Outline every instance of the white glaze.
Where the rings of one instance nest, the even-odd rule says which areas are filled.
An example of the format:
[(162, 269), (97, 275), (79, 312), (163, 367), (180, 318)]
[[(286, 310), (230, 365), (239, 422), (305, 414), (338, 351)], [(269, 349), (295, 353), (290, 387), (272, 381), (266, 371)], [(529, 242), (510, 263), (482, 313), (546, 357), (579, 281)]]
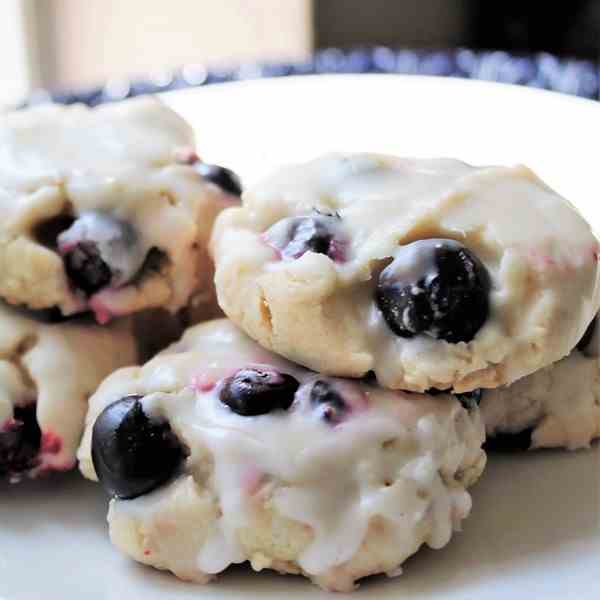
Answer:
[[(360, 554), (373, 518), (383, 518), (390, 540), (394, 568), (423, 543), (435, 548), (445, 545), (470, 510), (471, 500), (464, 487), (477, 477), (485, 461), (482, 451), (483, 429), (477, 410), (469, 414), (451, 395), (427, 396), (387, 390), (364, 382), (329, 378), (351, 408), (350, 416), (336, 426), (327, 425), (307, 398), (314, 380), (323, 377), (265, 351), (224, 320), (207, 323), (188, 330), (181, 341), (141, 368), (121, 370), (106, 380), (91, 400), (87, 428), (79, 454), (84, 475), (94, 477), (90, 457), (91, 427), (98, 413), (110, 402), (128, 394), (142, 394), (146, 413), (165, 417), (191, 451), (181, 475), (172, 484), (135, 500), (112, 500), (110, 516), (112, 538), (123, 549), (144, 561), (163, 566), (197, 579), (224, 570), (229, 564), (251, 559), (256, 569), (273, 564), (267, 547), (260, 553), (250, 552), (240, 536), (243, 531), (255, 530), (269, 537), (256, 521), (264, 511), (305, 527), (311, 537), (294, 559), (302, 571), (315, 579), (331, 577)], [(297, 377), (301, 384), (291, 408), (256, 417), (243, 417), (234, 413), (218, 399), (222, 379), (242, 367), (266, 365)], [(166, 527), (206, 531), (192, 558), (183, 551), (167, 555), (155, 549), (148, 559), (143, 548), (160, 548)], [(172, 516), (182, 495), (207, 494), (218, 507), (220, 517), (188, 522), (184, 516)], [(129, 545), (131, 523), (140, 531), (135, 551)], [(183, 492), (190, 486), (198, 485), (198, 492)]]
[(28, 475), (32, 476), (47, 470), (63, 470), (73, 468), (77, 449), (82, 435), (88, 399), (102, 380), (115, 369), (136, 363), (137, 349), (128, 321), (102, 328), (88, 322), (44, 323), (23, 311), (19, 311), (0, 303), (0, 427), (12, 417), (15, 406), (36, 402), (36, 418), (42, 433), (39, 463)]
[[(186, 305), (192, 293), (212, 287), (212, 268), (206, 255), (206, 247), (216, 213), (237, 200), (203, 179), (192, 166), (177, 159), (184, 149), (191, 157), (194, 146), (193, 132), (181, 118), (157, 100), (147, 97), (91, 109), (81, 106), (44, 106), (3, 116), (0, 120), (0, 208), (5, 228), (0, 236), (0, 266), (5, 276), (0, 283), (0, 294), (10, 302), (41, 308), (58, 305), (65, 314), (91, 308), (100, 321), (159, 305), (174, 311)], [(102, 213), (131, 227), (138, 240), (133, 248), (123, 249), (104, 240), (103, 252), (108, 253), (122, 271), (111, 287), (87, 299), (71, 290), (56, 248), (43, 248), (35, 238), (35, 227), (59, 215), (83, 217), (61, 240), (62, 245), (82, 238), (108, 235), (112, 240), (115, 235), (89, 218), (92, 213)], [(136, 285), (123, 285), (132, 279), (150, 248), (159, 248), (169, 258), (160, 273), (151, 274)], [(17, 269), (14, 265), (14, 255), (24, 256)], [(134, 252), (134, 256), (123, 258), (120, 251)]]

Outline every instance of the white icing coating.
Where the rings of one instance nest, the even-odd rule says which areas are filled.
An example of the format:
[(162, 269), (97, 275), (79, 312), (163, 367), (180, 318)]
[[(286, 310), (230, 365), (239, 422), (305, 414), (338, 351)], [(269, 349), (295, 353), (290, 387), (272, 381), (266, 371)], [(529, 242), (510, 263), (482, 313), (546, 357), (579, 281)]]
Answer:
[[(326, 378), (265, 351), (225, 320), (218, 320), (190, 328), (181, 341), (142, 367), (120, 370), (105, 381), (91, 400), (86, 431), (79, 453), (83, 474), (94, 477), (90, 456), (91, 429), (96, 416), (109, 403), (128, 394), (141, 394), (146, 413), (166, 418), (191, 451), (181, 474), (170, 484), (134, 500), (112, 500), (109, 518), (113, 542), (136, 559), (169, 569), (182, 576), (202, 581), (233, 563), (250, 560), (255, 568), (298, 569), (328, 589), (351, 589), (354, 580), (371, 572), (393, 571), (424, 542), (435, 549), (444, 546), (470, 510), (471, 500), (465, 488), (477, 478), (484, 464), (483, 427), (476, 409), (469, 413), (451, 395), (428, 396), (386, 390), (368, 382)], [(293, 376), (301, 383), (291, 409), (254, 417), (238, 416), (218, 399), (224, 378), (248, 366), (273, 368)], [(311, 405), (309, 394), (317, 379), (329, 381), (344, 399), (349, 411), (336, 426), (326, 423), (321, 408)], [(374, 544), (385, 557), (369, 568), (359, 566), (376, 550), (364, 550), (367, 543)], [(175, 532), (181, 537), (179, 549), (168, 546)], [(373, 531), (374, 526), (386, 533), (385, 544)]]
[[(59, 306), (65, 315), (90, 308), (100, 321), (146, 308), (160, 306), (175, 311), (186, 305), (193, 293), (210, 289), (212, 285), (212, 268), (205, 251), (217, 212), (238, 200), (204, 180), (189, 161), (178, 158), (184, 150), (193, 157), (194, 138), (192, 130), (180, 117), (157, 100), (147, 97), (90, 109), (83, 106), (43, 106), (3, 116), (0, 120), (0, 211), (4, 223), (0, 238), (0, 268), (4, 275), (0, 283), (0, 293), (7, 301), (39, 308)], [(59, 239), (62, 247), (84, 238), (102, 242), (102, 251), (120, 271), (112, 281), (112, 287), (100, 291), (88, 299), (70, 287), (57, 247), (51, 240), (42, 245), (35, 236), (39, 227), (57, 217), (68, 216), (81, 219)], [(159, 272), (148, 273), (134, 285), (126, 285), (137, 273), (150, 248), (159, 248), (167, 258)], [(137, 241), (133, 246), (123, 242), (118, 231), (108, 224), (111, 220), (125, 224)]]
[(66, 470), (75, 466), (75, 456), (82, 434), (88, 399), (102, 380), (115, 369), (136, 363), (137, 357), (136, 345), (127, 320), (109, 327), (99, 327), (90, 323), (67, 322), (51, 324), (37, 320), (31, 316), (0, 303), (0, 428), (12, 418), (14, 407), (36, 403), (35, 415), (42, 434), (38, 463), (29, 473), (30, 477), (47, 470)]
[[(339, 376), (359, 376), (372, 369), (386, 387), (423, 391), (431, 387), (461, 391), (507, 384), (567, 356), (600, 306), (598, 243), (587, 223), (573, 207), (523, 166), (476, 168), (452, 159), (422, 160), (365, 154), (326, 155), (310, 162), (281, 169), (244, 194), (242, 208), (230, 208), (218, 218), (211, 245), (216, 264), (216, 282), (220, 305), (229, 317), (262, 345), (316, 370)], [(373, 299), (378, 276), (399, 246), (427, 238), (445, 238), (460, 241), (482, 261), (491, 275), (490, 316), (471, 342), (452, 344), (423, 335), (403, 339), (391, 333)], [(344, 262), (309, 251), (296, 260), (283, 260), (265, 240), (264, 231), (275, 231), (282, 218), (316, 215), (315, 211), (337, 214), (346, 241)]]

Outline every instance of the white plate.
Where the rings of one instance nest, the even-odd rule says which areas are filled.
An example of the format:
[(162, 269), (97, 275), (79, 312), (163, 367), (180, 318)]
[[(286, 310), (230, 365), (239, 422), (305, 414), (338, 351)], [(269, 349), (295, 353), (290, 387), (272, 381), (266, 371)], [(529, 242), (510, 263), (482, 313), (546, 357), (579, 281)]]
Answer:
[[(196, 126), (201, 153), (207, 160), (229, 164), (251, 182), (277, 163), (307, 158), (327, 150), (369, 150), (421, 156), (442, 155), (459, 157), (474, 163), (526, 163), (573, 202), (600, 227), (597, 175), (600, 132), (600, 104), (560, 95), (495, 84), (432, 78), (389, 76), (332, 76), (281, 79), (230, 84), (168, 94), (165, 99)], [(586, 453), (541, 452), (510, 456), (493, 456), (481, 482), (473, 490), (474, 510), (463, 531), (442, 551), (424, 550), (406, 563), (405, 575), (397, 579), (373, 578), (355, 596), (382, 599), (505, 600), (596, 599), (600, 593), (600, 447)], [(111, 548), (106, 535), (106, 500), (100, 488), (71, 474), (12, 487), (0, 484), (0, 600), (227, 600), (332, 598), (298, 577), (283, 577), (267, 573), (251, 574), (243, 567), (232, 569), (208, 587), (187, 584), (122, 558)]]

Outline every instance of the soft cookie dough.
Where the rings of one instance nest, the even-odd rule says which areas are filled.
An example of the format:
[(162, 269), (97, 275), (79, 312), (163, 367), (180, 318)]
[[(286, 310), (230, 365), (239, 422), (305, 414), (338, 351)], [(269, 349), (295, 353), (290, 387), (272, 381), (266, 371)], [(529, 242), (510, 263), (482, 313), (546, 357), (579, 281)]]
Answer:
[(522, 449), (552, 447), (565, 447), (572, 450), (589, 447), (592, 441), (600, 437), (600, 329), (597, 325), (590, 343), (583, 348), (574, 349), (569, 356), (508, 386), (482, 392), (481, 408), (489, 438), (488, 445), (493, 448), (506, 449)]
[(195, 154), (192, 130), (180, 117), (157, 100), (147, 97), (90, 109), (80, 105), (70, 106), (47, 105), (3, 115), (0, 121), (0, 296), (10, 303), (26, 305), (34, 309), (57, 307), (66, 315), (91, 310), (99, 322), (147, 308), (162, 307), (175, 311), (185, 306), (192, 295), (211, 294), (213, 270), (206, 249), (214, 220), (221, 209), (238, 201), (235, 178), (228, 170), (201, 162)]
[(66, 470), (74, 467), (76, 451), (82, 435), (88, 399), (103, 379), (115, 369), (136, 363), (137, 357), (136, 345), (128, 321), (106, 327), (74, 321), (50, 323), (0, 303), (0, 476), (16, 481), (24, 475), (33, 476), (52, 470)]
[[(284, 573), (301, 573), (328, 590), (350, 591), (357, 579), (375, 573), (400, 574), (400, 564), (424, 543), (435, 549), (445, 545), (470, 511), (471, 499), (465, 488), (477, 480), (485, 464), (483, 423), (469, 394), (459, 398), (446, 394), (431, 396), (383, 389), (373, 380), (347, 380), (327, 377), (291, 363), (261, 348), (223, 318), (191, 328), (179, 342), (142, 367), (121, 369), (107, 379), (92, 398), (79, 458), (83, 473), (94, 480), (97, 471), (103, 484), (117, 496), (111, 500), (109, 513), (110, 537), (117, 547), (140, 562), (171, 571), (183, 579), (206, 582), (232, 564), (249, 561), (255, 570), (269, 568)], [(242, 392), (250, 369), (256, 377), (256, 385), (266, 385), (261, 395), (242, 402), (231, 381), (238, 381)]]
[[(598, 242), (579, 213), (524, 166), (476, 168), (453, 159), (421, 160), (366, 154), (333, 154), (302, 164), (283, 168), (243, 195), (243, 206), (224, 211), (217, 220), (211, 246), (216, 264), (216, 283), (219, 303), (227, 315), (263, 346), (311, 368), (333, 375), (357, 377), (373, 369), (382, 386), (420, 391), (451, 388), (457, 392), (508, 384), (568, 355), (597, 311), (600, 299), (598, 280)], [(383, 282), (392, 295), (398, 279), (409, 283), (402, 293), (414, 304), (405, 309), (388, 303), (385, 316), (376, 299)], [(426, 295), (426, 285), (433, 286), (426, 319), (415, 309)], [(452, 326), (438, 324), (457, 298)], [(433, 242), (439, 242), (446, 257), (434, 259)], [(391, 319), (406, 329), (401, 337), (387, 323)], [(436, 292), (439, 281), (453, 292)], [(435, 277), (442, 258), (448, 266)]]

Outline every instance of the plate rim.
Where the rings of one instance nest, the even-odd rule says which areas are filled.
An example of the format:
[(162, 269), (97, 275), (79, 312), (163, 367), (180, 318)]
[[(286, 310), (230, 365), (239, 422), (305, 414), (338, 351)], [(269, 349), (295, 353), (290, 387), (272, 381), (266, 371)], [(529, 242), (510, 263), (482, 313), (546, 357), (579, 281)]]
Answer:
[(454, 76), (447, 76), (412, 74), (376, 73), (328, 73), (323, 74), (289, 75), (282, 77), (268, 77), (219, 82), (206, 86), (192, 87), (153, 93), (148, 95), (161, 98), (174, 96), (193, 95), (199, 92), (205, 93), (226, 88), (232, 88), (254, 86), (260, 87), (277, 86), (282, 86), (303, 81), (321, 81), (326, 82), (336, 80), (348, 81), (363, 80), (387, 80), (391, 82), (423, 82), (428, 84), (437, 83), (450, 87), (473, 87), (508, 90), (527, 95), (537, 95), (541, 98), (567, 101), (600, 110), (600, 100), (593, 99), (548, 89), (512, 83), (480, 79), (473, 79)]

